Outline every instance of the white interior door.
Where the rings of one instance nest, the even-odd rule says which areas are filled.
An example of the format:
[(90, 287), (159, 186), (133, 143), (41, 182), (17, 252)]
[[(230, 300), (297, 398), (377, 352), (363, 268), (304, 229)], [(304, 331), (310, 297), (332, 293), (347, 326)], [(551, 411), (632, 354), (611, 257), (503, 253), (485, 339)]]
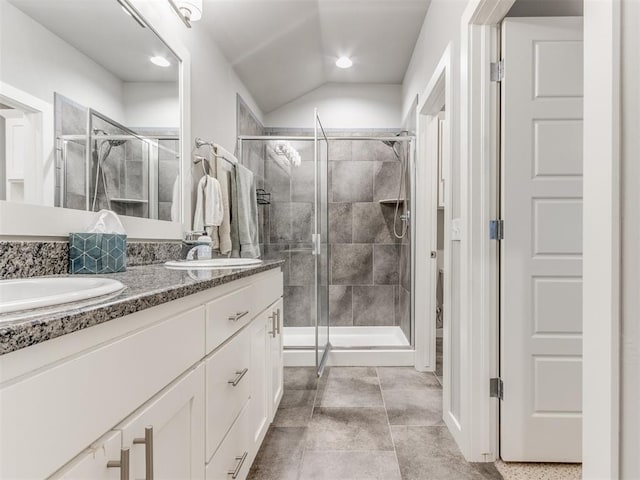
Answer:
[(581, 462), (582, 386), (582, 158), (583, 65), (582, 19), (574, 17), (554, 18), (510, 18), (503, 21), (502, 44), (505, 72), (502, 84), (502, 217), (504, 221), (504, 239), (501, 244), (501, 374), (504, 384), (504, 398), (501, 404), (501, 457), (507, 461)]

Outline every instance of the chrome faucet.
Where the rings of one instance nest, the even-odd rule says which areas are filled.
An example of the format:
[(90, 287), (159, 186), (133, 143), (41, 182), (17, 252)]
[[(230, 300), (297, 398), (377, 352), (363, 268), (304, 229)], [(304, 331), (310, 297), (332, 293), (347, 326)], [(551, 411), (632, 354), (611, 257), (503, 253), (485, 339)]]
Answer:
[(200, 259), (199, 260), (212, 258), (211, 246), (212, 241), (207, 232), (195, 231), (189, 231), (191, 232), (186, 232), (184, 240), (182, 240), (183, 246), (183, 255), (186, 248), (191, 247), (186, 252), (185, 258), (188, 260)]

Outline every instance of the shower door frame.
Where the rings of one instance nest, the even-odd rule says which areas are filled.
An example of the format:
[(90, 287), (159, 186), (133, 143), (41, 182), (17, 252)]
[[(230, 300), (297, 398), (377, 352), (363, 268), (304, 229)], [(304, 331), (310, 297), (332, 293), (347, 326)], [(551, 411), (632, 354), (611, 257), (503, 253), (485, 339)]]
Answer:
[[(314, 226), (313, 249), (315, 260), (315, 300), (316, 313), (315, 317), (316, 343), (316, 370), (318, 377), (322, 376), (332, 348), (330, 337), (329, 289), (329, 232), (328, 209), (329, 168), (328, 149), (328, 140), (318, 114), (318, 110), (314, 108), (314, 198), (315, 202), (314, 215)], [(320, 145), (321, 141), (325, 141), (326, 155), (325, 161), (321, 158)], [(323, 336), (322, 354), (320, 354), (321, 348), (321, 328), (324, 329), (323, 321), (326, 321), (326, 340)]]

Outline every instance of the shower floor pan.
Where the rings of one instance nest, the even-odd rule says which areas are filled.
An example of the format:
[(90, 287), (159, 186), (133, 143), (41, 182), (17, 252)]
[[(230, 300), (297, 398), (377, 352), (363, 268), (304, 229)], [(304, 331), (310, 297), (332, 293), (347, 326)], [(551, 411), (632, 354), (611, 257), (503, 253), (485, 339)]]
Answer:
[[(380, 347), (405, 347), (409, 346), (409, 342), (399, 326), (363, 326), (359, 327), (330, 327), (330, 341), (333, 348), (357, 348)], [(315, 327), (284, 327), (284, 344), (285, 348), (302, 348), (315, 347)]]

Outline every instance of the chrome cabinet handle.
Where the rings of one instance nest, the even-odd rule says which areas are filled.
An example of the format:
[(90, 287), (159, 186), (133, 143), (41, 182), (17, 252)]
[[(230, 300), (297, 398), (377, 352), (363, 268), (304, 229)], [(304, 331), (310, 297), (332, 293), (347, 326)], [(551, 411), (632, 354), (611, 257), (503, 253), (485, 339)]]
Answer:
[(120, 480), (129, 480), (130, 462), (130, 451), (128, 447), (126, 448), (122, 448), (120, 452), (120, 460), (112, 460), (107, 462), (107, 468), (120, 468)]
[(274, 313), (268, 317), (271, 319), (272, 325), (272, 330), (267, 332), (269, 333), (268, 334), (272, 335), (273, 338), (275, 338), (277, 334), (276, 321), (276, 315), (274, 311)]
[(145, 480), (154, 480), (153, 461), (153, 426), (149, 426), (145, 428), (145, 434), (144, 438), (135, 438), (133, 441), (134, 444), (145, 444)]
[(228, 383), (232, 385), (234, 387), (238, 385), (241, 380), (245, 375), (248, 371), (248, 368), (244, 368), (243, 370), (235, 372), (237, 376), (233, 379), (228, 381)]
[(244, 463), (249, 453), (245, 451), (242, 456), (238, 456), (234, 459), (239, 462), (238, 463), (235, 469), (231, 471), (228, 472), (228, 475), (231, 475), (232, 480), (237, 478)]
[(281, 326), (280, 324), (281, 316), (281, 312), (279, 307), (276, 312), (277, 319), (276, 322), (276, 328), (277, 334), (280, 334), (280, 330)]
[(237, 321), (245, 316), (249, 313), (249, 310), (246, 311), (238, 312), (234, 315), (229, 316), (228, 319), (230, 321)]

